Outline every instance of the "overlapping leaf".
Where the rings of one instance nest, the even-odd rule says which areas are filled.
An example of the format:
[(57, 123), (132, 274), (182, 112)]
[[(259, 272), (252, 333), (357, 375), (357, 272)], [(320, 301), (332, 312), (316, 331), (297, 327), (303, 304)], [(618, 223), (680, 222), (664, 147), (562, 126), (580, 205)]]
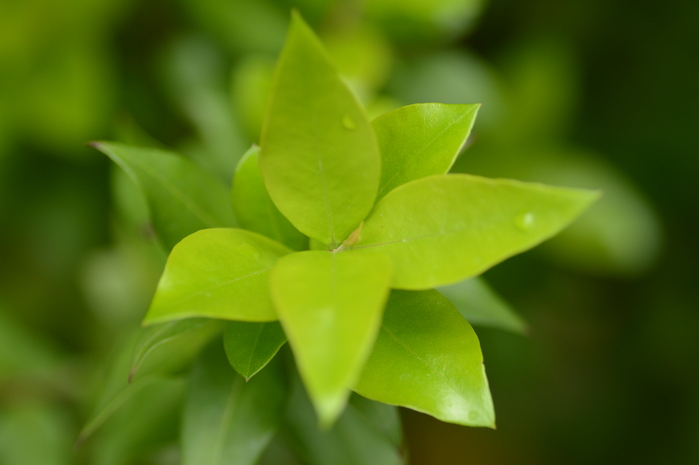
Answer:
[(390, 256), (395, 266), (392, 287), (401, 289), (420, 290), (450, 284), (478, 275), (490, 267), (511, 256), (529, 249), (558, 232), (598, 197), (597, 193), (583, 190), (559, 188), (510, 180), (489, 179), (467, 175), (435, 175), (409, 182), (397, 188), (380, 200), (364, 223), (360, 238), (353, 249), (357, 251), (380, 251)]
[(309, 392), (322, 424), (328, 425), (334, 421), (344, 408), (350, 389), (354, 384), (375, 339), (381, 319), (382, 310), (388, 294), (391, 271), (390, 260), (381, 254), (332, 253), (320, 251), (307, 251), (289, 255), (279, 260), (271, 275), (271, 292), (278, 314), (294, 353), (301, 376)]
[(135, 147), (111, 142), (93, 142), (92, 146), (104, 153), (125, 170), (131, 178), (140, 188), (147, 202), (154, 228), (166, 249), (170, 250), (183, 238), (201, 229), (220, 227), (231, 227), (237, 224), (227, 197), (226, 189), (218, 179), (191, 161), (174, 153), (156, 149)]
[(336, 246), (354, 230), (371, 210), (377, 192), (380, 175), (380, 158), (375, 136), (363, 110), (331, 64), (321, 44), (307, 25), (295, 13), (284, 49), (280, 57), (261, 138), (260, 166), (271, 198), (282, 213), (301, 232), (324, 243)]
[(244, 228), (264, 235), (286, 245), (294, 250), (300, 250), (308, 247), (308, 238), (299, 232), (278, 210), (267, 193), (259, 166), (258, 157), (260, 148), (254, 145), (243, 157), (239, 163), (234, 176), (231, 197), (233, 209), (240, 224)]
[(232, 321), (227, 323), (224, 335), (224, 345), (228, 360), (233, 368), (241, 375), (248, 380), (268, 364), (286, 341), (286, 337), (282, 328), (278, 322), (265, 322), (261, 323)]
[(396, 187), (410, 181), (430, 175), (447, 173), (451, 167), (469, 135), (480, 105), (476, 104), (466, 105), (454, 105), (431, 103), (405, 106), (378, 117), (372, 123), (379, 145), (382, 163), (381, 180), (377, 197), (381, 198)]
[(174, 248), (169, 257), (152, 303), (144, 321), (147, 324), (193, 317), (202, 317), (248, 321), (272, 321), (277, 319), (269, 294), (269, 272), (276, 261), (282, 256), (290, 252), (288, 248), (272, 240), (253, 232), (237, 229), (216, 228), (199, 231), (187, 237)]
[(450, 302), (435, 290), (417, 292), (405, 291), (393, 291), (386, 307), (379, 336), (354, 391), (368, 398), (393, 405), (403, 406), (429, 414), (444, 421), (472, 426), (494, 426), (494, 411), (483, 364), (483, 359), (477, 337), (470, 325), (458, 312)]

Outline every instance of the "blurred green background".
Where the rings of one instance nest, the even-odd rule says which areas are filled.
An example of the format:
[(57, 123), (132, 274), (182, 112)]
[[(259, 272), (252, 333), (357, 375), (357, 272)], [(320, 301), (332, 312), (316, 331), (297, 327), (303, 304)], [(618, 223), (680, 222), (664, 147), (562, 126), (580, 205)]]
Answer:
[(695, 298), (699, 264), (699, 129), (699, 1), (683, 0), (662, 3), (643, 0), (363, 0), (75, 0), (1, 0), (0, 5), (0, 464), (177, 464), (175, 404), (181, 399), (181, 384), (171, 383), (110, 419), (101, 431), (76, 450), (72, 443), (89, 416), (119, 347), (127, 347), (146, 309), (165, 258), (150, 230), (143, 204), (125, 175), (84, 142), (98, 138), (172, 147), (196, 160), (229, 183), (237, 160), (258, 136), (269, 82), (292, 7), (298, 8), (322, 37), (344, 77), (373, 117), (400, 105), (419, 102), (484, 103), (471, 140), (453, 169), (457, 171), (605, 190), (605, 198), (563, 235), (486, 273), (491, 284), (530, 323), (528, 337), (478, 326), (498, 417), (497, 432), (447, 425), (415, 412), (402, 411), (411, 464), (699, 464), (699, 299)]

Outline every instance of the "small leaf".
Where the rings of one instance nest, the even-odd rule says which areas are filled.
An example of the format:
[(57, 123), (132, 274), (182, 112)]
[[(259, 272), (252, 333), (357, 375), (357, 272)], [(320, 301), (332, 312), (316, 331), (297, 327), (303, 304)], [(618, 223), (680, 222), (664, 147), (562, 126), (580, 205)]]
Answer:
[(222, 322), (216, 320), (196, 318), (169, 322), (144, 328), (135, 348), (129, 375), (129, 383), (137, 373), (141, 376), (154, 372), (165, 373), (175, 371), (195, 358), (203, 346), (212, 338), (221, 331), (223, 326)]
[(286, 337), (282, 328), (278, 322), (271, 322), (261, 323), (233, 321), (227, 323), (223, 338), (226, 354), (232, 367), (247, 380), (251, 378), (269, 363), (286, 341)]
[(95, 142), (90, 144), (105, 154), (121, 167), (139, 187), (146, 198), (154, 228), (166, 249), (170, 250), (183, 238), (201, 229), (219, 227), (236, 226), (236, 222), (227, 197), (226, 189), (218, 179), (189, 160), (174, 153), (156, 149), (134, 147), (118, 143), (104, 142)]
[(355, 383), (376, 336), (390, 281), (391, 265), (387, 257), (380, 254), (354, 254), (350, 252), (333, 253), (320, 251), (305, 251), (286, 256), (278, 262), (271, 274), (271, 293), (281, 323), (292, 347), (300, 373), (318, 412), (321, 424), (329, 426), (342, 411), (349, 395), (349, 390)]
[(395, 407), (367, 400), (355, 394), (351, 398), (347, 408), (332, 429), (326, 431), (318, 429), (318, 421), (311, 404), (299, 381), (292, 385), (285, 421), (281, 434), (296, 449), (304, 464), (313, 465), (397, 465), (404, 463), (402, 451), (402, 434), (399, 416)]
[(379, 336), (355, 390), (364, 397), (388, 404), (406, 407), (429, 414), (443, 421), (470, 426), (485, 426), (494, 427), (494, 411), (483, 364), (483, 359), (477, 337), (470, 325), (458, 312), (450, 302), (435, 290), (421, 292), (393, 291), (387, 305)]
[(248, 150), (239, 163), (234, 176), (231, 198), (234, 211), (239, 222), (243, 228), (259, 233), (286, 245), (294, 250), (300, 250), (308, 248), (308, 238), (302, 234), (281, 214), (272, 201), (268, 194), (259, 168), (258, 159), (260, 148), (255, 145)]
[(436, 175), (412, 181), (397, 188), (380, 200), (364, 223), (360, 239), (352, 249), (359, 251), (380, 251), (389, 256), (395, 265), (392, 288), (415, 290), (427, 289), (454, 283), (478, 275), (506, 258), (529, 249), (555, 234), (572, 221), (600, 195), (596, 192), (547, 186), (510, 180), (490, 179), (461, 174), (457, 175)]
[(268, 191), (275, 204), (284, 215), (301, 232), (322, 242), (336, 247), (355, 229), (371, 210), (376, 196), (380, 174), (380, 158), (373, 130), (363, 110), (331, 64), (323, 47), (310, 29), (298, 15), (294, 14), (285, 47), (280, 57), (261, 138), (260, 165)]
[(382, 164), (381, 179), (377, 198), (381, 198), (396, 187), (410, 181), (430, 175), (447, 173), (467, 140), (479, 109), (480, 104), (460, 105), (430, 103), (405, 106), (380, 116), (372, 122), (379, 145)]
[(284, 246), (259, 234), (244, 230), (219, 228), (202, 230), (185, 238), (171, 252), (148, 313), (143, 324), (150, 324), (193, 317), (201, 317), (248, 321), (272, 321), (277, 319), (269, 294), (268, 274), (277, 259), (291, 251)]
[(184, 409), (182, 431), (182, 465), (220, 465), (225, 464), (254, 465), (274, 434), (283, 413), (285, 394), (283, 372), (278, 364), (269, 367), (247, 383), (229, 365), (222, 350), (213, 344), (202, 356), (192, 371), (188, 395)]
[(482, 278), (476, 277), (448, 286), (437, 288), (439, 292), (455, 305), (457, 309), (468, 322), (473, 325), (494, 327), (522, 334), (527, 332), (527, 324)]

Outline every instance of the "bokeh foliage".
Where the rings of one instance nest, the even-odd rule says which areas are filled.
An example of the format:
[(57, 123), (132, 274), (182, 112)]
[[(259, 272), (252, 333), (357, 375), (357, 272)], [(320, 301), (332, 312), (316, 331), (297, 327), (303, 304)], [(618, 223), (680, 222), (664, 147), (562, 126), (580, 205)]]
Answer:
[[(603, 189), (607, 196), (566, 233), (540, 249), (496, 267), (485, 277), (528, 321), (529, 338), (478, 326), (498, 412), (497, 433), (443, 425), (414, 413), (405, 413), (407, 444), (414, 464), (483, 463), (693, 463), (699, 459), (699, 384), (694, 367), (699, 354), (697, 301), (693, 289), (697, 274), (697, 130), (698, 34), (699, 6), (691, 0), (680, 0), (664, 6), (620, 0), (567, 2), (494, 0), (393, 1), (271, 0), (9, 1), (0, 5), (0, 445), (0, 463), (177, 464), (177, 410), (185, 395), (180, 378), (146, 381), (103, 426), (78, 449), (70, 449), (81, 427), (100, 402), (98, 387), (108, 383), (116, 392), (126, 383), (138, 324), (145, 311), (166, 257), (147, 223), (147, 208), (130, 180), (103, 157), (83, 147), (87, 140), (104, 139), (178, 149), (228, 183), (239, 158), (257, 140), (276, 55), (282, 44), (291, 8), (296, 6), (320, 33), (341, 72), (373, 116), (414, 102), (483, 103), (472, 139), (453, 170), (460, 172)], [(271, 453), (285, 455), (283, 439)], [(305, 457), (323, 457), (309, 450)]]

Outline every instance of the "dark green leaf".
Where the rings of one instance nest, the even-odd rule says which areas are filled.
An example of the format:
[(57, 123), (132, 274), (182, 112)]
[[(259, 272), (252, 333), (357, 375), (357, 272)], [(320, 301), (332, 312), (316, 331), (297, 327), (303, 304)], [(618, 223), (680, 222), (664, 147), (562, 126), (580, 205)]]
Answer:
[(477, 337), (470, 325), (458, 312), (450, 302), (435, 290), (417, 292), (403, 291), (393, 291), (387, 305), (379, 336), (355, 390), (365, 397), (388, 404), (406, 407), (429, 414), (443, 421), (472, 426), (494, 426), (494, 411), (483, 364), (483, 359)]
[(374, 134), (363, 110), (331, 64), (323, 47), (308, 26), (295, 13), (286, 44), (279, 61), (261, 139), (260, 165), (268, 191), (275, 204), (288, 220), (305, 234), (335, 247), (351, 233), (369, 213), (375, 200), (380, 174), (380, 158)]
[(282, 328), (278, 322), (269, 322), (261, 323), (232, 321), (227, 323), (224, 335), (224, 345), (227, 357), (232, 367), (247, 380), (251, 378), (269, 363), (286, 341), (286, 337)]
[(290, 252), (285, 246), (258, 234), (246, 230), (221, 228), (203, 230), (189, 236), (179, 243), (170, 255), (144, 323), (148, 324), (194, 317), (201, 317), (248, 321), (272, 321), (277, 319), (269, 294), (268, 274), (275, 262), (282, 256)]

